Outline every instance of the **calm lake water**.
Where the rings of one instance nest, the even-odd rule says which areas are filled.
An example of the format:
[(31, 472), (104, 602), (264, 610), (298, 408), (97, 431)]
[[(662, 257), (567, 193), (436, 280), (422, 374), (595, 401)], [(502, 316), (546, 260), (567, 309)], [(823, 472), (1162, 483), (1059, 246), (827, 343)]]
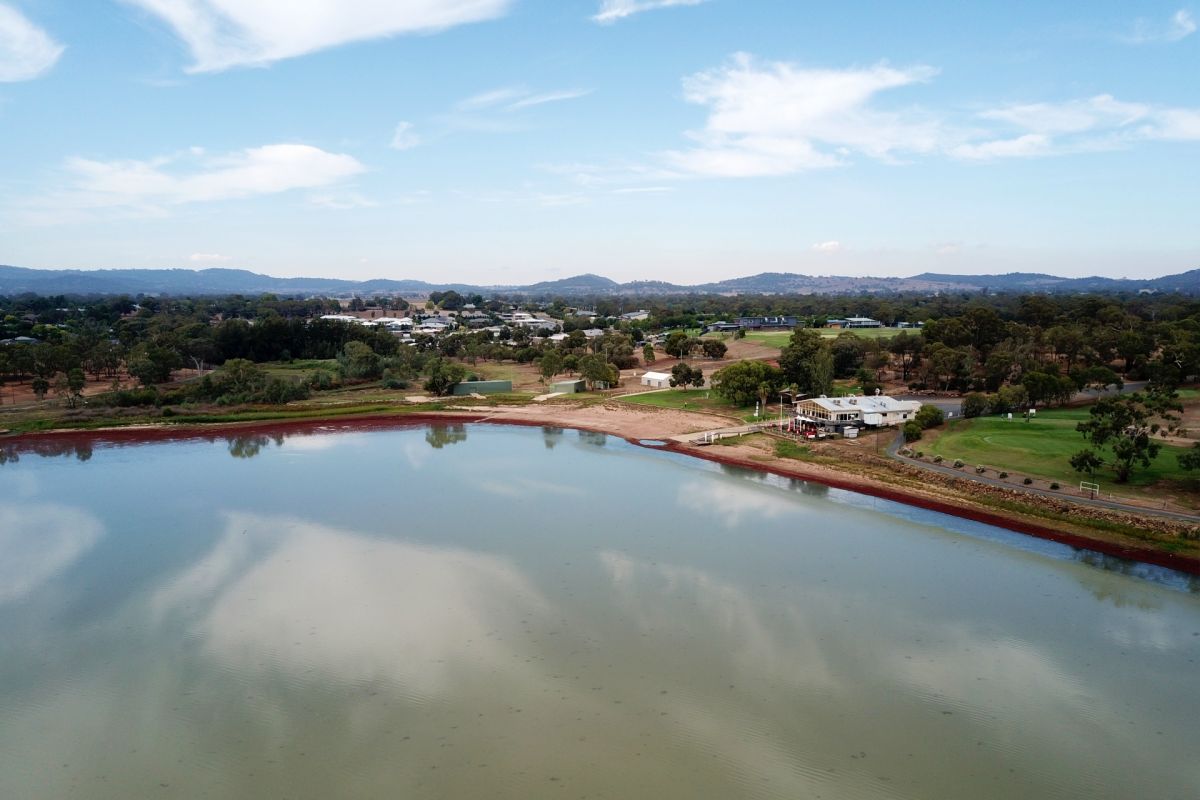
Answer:
[(445, 426), (70, 449), (62, 455), (24, 453), (0, 466), (0, 798), (917, 798), (1180, 798), (1200, 797), (1200, 586), (1177, 574), (1106, 559), (979, 525), (844, 492), (728, 469), (595, 434), (556, 430)]

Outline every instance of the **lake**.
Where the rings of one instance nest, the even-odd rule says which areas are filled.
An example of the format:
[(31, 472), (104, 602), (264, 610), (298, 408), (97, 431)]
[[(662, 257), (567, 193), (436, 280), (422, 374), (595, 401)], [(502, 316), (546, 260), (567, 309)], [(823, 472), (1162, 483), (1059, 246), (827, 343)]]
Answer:
[(852, 493), (724, 467), (593, 433), (552, 429), (444, 425), (344, 430), (331, 426), (284, 434), (146, 443), (44, 443), (6, 450), (0, 470), (0, 798), (915, 798), (1180, 798), (1200, 797), (1200, 584), (1195, 579)]

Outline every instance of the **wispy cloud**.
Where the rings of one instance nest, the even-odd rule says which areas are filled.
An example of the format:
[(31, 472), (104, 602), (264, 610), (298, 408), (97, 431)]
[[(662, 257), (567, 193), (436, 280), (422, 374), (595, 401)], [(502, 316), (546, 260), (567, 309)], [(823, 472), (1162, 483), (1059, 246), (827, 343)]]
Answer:
[(540, 91), (535, 91), (523, 86), (515, 85), (494, 88), (465, 98), (455, 103), (450, 113), (433, 118), (445, 133), (465, 132), (484, 133), (512, 133), (531, 129), (529, 117), (533, 108), (580, 98), (591, 94), (591, 89), (574, 88)]
[(1004, 125), (1011, 132), (997, 132), (992, 138), (960, 144), (950, 149), (950, 154), (959, 158), (974, 160), (1017, 157), (1033, 157), (1121, 149), (1146, 141), (1200, 141), (1200, 109), (1167, 107), (1119, 100), (1110, 95), (1098, 96), (1061, 102), (1012, 105), (985, 111), (979, 114), (980, 119)]
[(1117, 39), (1128, 44), (1139, 45), (1177, 42), (1195, 33), (1197, 29), (1197, 24), (1192, 13), (1186, 9), (1179, 9), (1165, 22), (1156, 21), (1143, 18), (1136, 20), (1131, 32), (1120, 35)]
[(500, 87), (465, 98), (456, 104), (457, 110), (468, 111), (493, 107), (510, 103), (529, 94), (529, 90), (521, 87)]
[(419, 146), (422, 142), (420, 135), (415, 132), (412, 122), (402, 121), (397, 124), (391, 140), (389, 144), (390, 148), (397, 150), (407, 150)]
[(591, 89), (570, 89), (530, 95), (522, 98), (508, 105), (507, 109), (513, 111), (531, 107), (583, 97), (591, 93)]
[(676, 191), (675, 187), (667, 186), (644, 186), (642, 187), (626, 187), (611, 190), (613, 194), (621, 195), (632, 194), (655, 194), (668, 193)]
[(989, 160), (997, 158), (1043, 156), (1052, 154), (1050, 137), (1042, 134), (1027, 134), (1005, 139), (998, 139), (977, 143), (961, 144), (950, 150), (953, 156), (966, 160)]
[(263, 65), (344, 44), (404, 34), (428, 33), (503, 16), (513, 3), (508, 0), (340, 0), (126, 0), (165, 22), (188, 47), (194, 60), (189, 72), (212, 72), (239, 66)]
[(490, 90), (461, 100), (455, 106), (457, 110), (467, 112), (492, 109), (510, 112), (541, 105), (580, 98), (592, 93), (590, 89), (569, 89), (534, 92), (525, 87), (509, 86)]
[(315, 206), (332, 210), (347, 210), (377, 207), (378, 203), (356, 192), (348, 192), (346, 193), (331, 193), (310, 195), (308, 199), (309, 203)]
[(929, 81), (938, 71), (928, 66), (897, 68), (882, 64), (867, 68), (833, 69), (808, 69), (782, 62), (761, 64), (747, 54), (738, 54), (722, 67), (690, 76), (684, 82), (686, 101), (709, 107), (705, 128), (687, 134), (697, 143), (693, 148), (666, 153), (667, 162), (688, 173), (718, 176), (777, 175), (840, 165), (852, 152), (886, 160), (913, 153), (924, 153), (936, 150), (944, 137), (938, 120), (915, 112), (881, 111), (870, 106), (875, 94)]
[(0, 82), (14, 82), (30, 80), (41, 76), (55, 65), (65, 48), (54, 40), (43, 30), (34, 24), (14, 8), (6, 4), (0, 4)]
[(828, 253), (836, 253), (841, 252), (844, 248), (841, 242), (834, 240), (812, 244), (812, 250), (817, 252)]
[(598, 13), (591, 17), (593, 21), (603, 24), (610, 24), (638, 13), (656, 9), (680, 6), (696, 6), (708, 0), (603, 0)]
[(310, 145), (285, 143), (251, 148), (220, 156), (209, 156), (201, 149), (195, 148), (183, 153), (146, 160), (125, 160), (105, 161), (76, 157), (67, 160), (64, 167), (65, 185), (50, 194), (31, 201), (27, 216), (33, 221), (53, 222), (80, 216), (80, 212), (106, 210), (122, 214), (162, 215), (172, 206), (275, 194), (292, 190), (330, 185), (363, 172), (365, 168), (358, 160), (346, 154), (332, 153)]

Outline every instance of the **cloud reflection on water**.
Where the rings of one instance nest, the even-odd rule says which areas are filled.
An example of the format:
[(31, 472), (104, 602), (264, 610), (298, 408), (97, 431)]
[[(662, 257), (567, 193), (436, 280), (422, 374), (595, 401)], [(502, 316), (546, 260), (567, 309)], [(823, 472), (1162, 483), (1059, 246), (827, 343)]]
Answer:
[(319, 675), (321, 679), (348, 682), (380, 679), (404, 686), (404, 692), (426, 695), (448, 691), (452, 672), (466, 664), (507, 673), (516, 660), (508, 639), (515, 635), (520, 620), (545, 616), (547, 601), (507, 559), (464, 550), (423, 547), (396, 540), (377, 539), (295, 519), (236, 513), (228, 515), (225, 531), (210, 553), (158, 592), (151, 603), (158, 618), (185, 611), (195, 615), (190, 625), (204, 652), (227, 665), (249, 672), (276, 669)]
[(104, 534), (104, 526), (93, 516), (77, 509), (52, 504), (8, 505), (0, 505), (0, 605), (21, 600), (68, 568), (96, 544)]

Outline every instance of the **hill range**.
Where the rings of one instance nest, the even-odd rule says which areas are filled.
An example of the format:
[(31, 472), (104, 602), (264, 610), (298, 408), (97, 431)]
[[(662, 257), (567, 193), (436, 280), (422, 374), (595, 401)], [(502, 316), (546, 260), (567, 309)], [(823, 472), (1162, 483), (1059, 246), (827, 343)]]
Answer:
[(796, 294), (884, 294), (913, 292), (1118, 293), (1146, 291), (1200, 294), (1200, 269), (1154, 279), (1118, 279), (1099, 277), (1067, 278), (1035, 273), (967, 275), (924, 273), (910, 277), (877, 277), (817, 276), (772, 272), (696, 285), (681, 285), (659, 281), (636, 281), (620, 283), (598, 275), (588, 274), (524, 285), (480, 285), (385, 279), (358, 281), (328, 278), (280, 278), (238, 269), (161, 269), (43, 270), (0, 265), (0, 294), (79, 295), (177, 295), (273, 294), (288, 296), (338, 295), (423, 295), (433, 291), (534, 296), (618, 296), (689, 294), (753, 295)]

